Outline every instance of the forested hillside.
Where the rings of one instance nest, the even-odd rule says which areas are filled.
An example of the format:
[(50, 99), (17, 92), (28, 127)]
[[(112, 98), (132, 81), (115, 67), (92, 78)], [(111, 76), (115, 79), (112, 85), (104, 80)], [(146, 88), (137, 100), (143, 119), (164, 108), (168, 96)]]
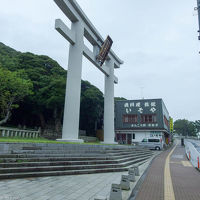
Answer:
[[(5, 104), (7, 94), (12, 99), (16, 99), (12, 97), (12, 91), (8, 94), (6, 92), (8, 84), (3, 87), (3, 80), (13, 79), (16, 75), (19, 79), (18, 83), (22, 83), (25, 85), (19, 86), (23, 89), (19, 92), (25, 91), (27, 92), (22, 99), (13, 102), (9, 116), (9, 118), (4, 125), (18, 126), (19, 125), (29, 127), (29, 128), (40, 127), (44, 130), (49, 129), (56, 133), (61, 133), (61, 127), (63, 112), (67, 71), (62, 68), (57, 62), (47, 56), (39, 55), (35, 55), (31, 53), (21, 53), (1, 43), (0, 44), (0, 70), (2, 77), (4, 76), (3, 74), (9, 75), (9, 78), (1, 78), (0, 83), (2, 86), (0, 97), (0, 120), (2, 120), (8, 110)], [(82, 81), (81, 92), (80, 126), (80, 130), (86, 130), (88, 135), (95, 135), (95, 129), (102, 127), (103, 109), (103, 95), (100, 90), (86, 81)], [(12, 84), (15, 84), (14, 80)]]

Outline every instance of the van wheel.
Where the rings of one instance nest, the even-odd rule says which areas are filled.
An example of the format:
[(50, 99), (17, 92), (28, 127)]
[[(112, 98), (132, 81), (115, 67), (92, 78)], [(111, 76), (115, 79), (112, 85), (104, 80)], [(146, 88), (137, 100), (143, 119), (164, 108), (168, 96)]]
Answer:
[(160, 150), (160, 147), (156, 146), (158, 147), (155, 147), (155, 150)]

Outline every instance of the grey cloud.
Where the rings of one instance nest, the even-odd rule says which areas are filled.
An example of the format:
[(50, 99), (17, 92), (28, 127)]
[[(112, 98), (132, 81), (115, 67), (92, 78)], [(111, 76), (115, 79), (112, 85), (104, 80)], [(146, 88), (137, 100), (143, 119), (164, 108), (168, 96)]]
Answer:
[[(177, 1), (146, 0), (142, 1), (136, 0), (100, 0), (77, 0), (92, 22), (100, 32), (104, 38), (109, 34), (114, 39), (113, 49), (119, 57), (123, 59), (125, 63), (115, 72), (119, 79), (119, 83), (115, 88), (115, 95), (131, 99), (137, 98), (141, 98), (141, 87), (144, 87), (144, 96), (147, 98), (163, 98), (170, 113), (175, 119), (180, 118), (187, 118), (190, 120), (200, 119), (200, 103), (199, 82), (200, 78), (199, 71), (200, 56), (198, 55), (199, 47), (199, 43), (197, 39), (197, 17), (193, 17), (193, 9), (196, 5), (196, 0), (188, 1), (177, 0)], [(69, 22), (52, 0), (23, 0), (17, 1), (11, 0), (1, 1), (0, 14), (0, 41), (20, 51), (30, 51), (37, 54), (45, 54), (52, 57), (66, 69), (67, 67), (68, 51), (69, 45), (54, 29), (54, 20), (59, 17), (69, 25)], [(104, 89), (103, 75), (84, 58), (83, 67), (83, 78), (90, 81), (102, 90)]]

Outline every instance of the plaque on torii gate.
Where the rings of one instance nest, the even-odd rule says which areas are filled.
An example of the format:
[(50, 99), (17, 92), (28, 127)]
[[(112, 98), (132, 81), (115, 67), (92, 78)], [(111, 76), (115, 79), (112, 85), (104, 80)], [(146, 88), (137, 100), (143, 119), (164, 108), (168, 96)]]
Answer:
[[(114, 143), (115, 134), (114, 129), (114, 83), (118, 83), (118, 78), (114, 74), (114, 68), (119, 68), (123, 61), (119, 59), (113, 51), (109, 49), (106, 56), (105, 64), (103, 65), (102, 60), (98, 59), (102, 48), (102, 44), (104, 44), (104, 41), (102, 37), (87, 17), (78, 4), (75, 0), (54, 0), (55, 2), (71, 22), (71, 29), (66, 26), (61, 19), (56, 19), (55, 24), (55, 28), (70, 44), (68, 63), (68, 68), (66, 90), (62, 135), (62, 139), (58, 139), (59, 141), (82, 142), (84, 141), (79, 138), (79, 125), (80, 103), (81, 84), (82, 64), (82, 59), (83, 55), (96, 66), (99, 70), (105, 74), (105, 81), (104, 104), (104, 143)], [(90, 42), (93, 47), (93, 52), (84, 44), (84, 37)]]

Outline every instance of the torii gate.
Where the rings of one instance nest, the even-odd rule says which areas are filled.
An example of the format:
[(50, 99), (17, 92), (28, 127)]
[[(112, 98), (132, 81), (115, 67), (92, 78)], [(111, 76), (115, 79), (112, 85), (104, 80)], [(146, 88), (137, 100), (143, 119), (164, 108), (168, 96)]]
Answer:
[[(68, 69), (66, 91), (63, 125), (62, 135), (62, 139), (57, 139), (60, 141), (83, 142), (82, 140), (78, 139), (79, 133), (79, 125), (80, 103), (81, 82), (82, 66), (82, 57), (83, 55), (89, 60), (101, 71), (105, 74), (105, 83), (104, 106), (104, 143), (114, 143), (114, 139), (115, 135), (114, 130), (114, 83), (118, 83), (118, 79), (114, 74), (114, 68), (119, 68), (123, 61), (118, 58), (115, 53), (111, 49), (108, 55), (105, 66), (100, 66), (99, 62), (97, 62), (96, 58), (104, 41), (102, 37), (87, 17), (78, 4), (75, 0), (54, 0), (58, 6), (69, 19), (71, 22), (71, 29), (68, 28), (60, 19), (56, 19), (55, 24), (55, 28), (70, 44), (68, 63)], [(84, 37), (90, 42), (93, 47), (93, 53), (84, 43)]]

